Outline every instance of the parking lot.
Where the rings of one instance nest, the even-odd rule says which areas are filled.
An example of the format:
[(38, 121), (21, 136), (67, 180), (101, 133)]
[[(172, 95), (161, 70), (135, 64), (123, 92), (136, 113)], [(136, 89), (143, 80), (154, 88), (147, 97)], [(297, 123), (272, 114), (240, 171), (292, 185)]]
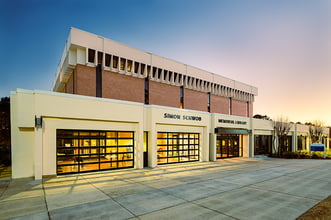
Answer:
[(331, 194), (331, 180), (330, 176), (331, 160), (297, 160), (275, 159), (233, 158), (210, 162), (194, 162), (159, 166), (155, 168), (139, 169), (130, 169), (54, 177), (36, 181), (31, 179), (7, 180), (0, 181), (0, 219), (16, 218), (21, 219), (151, 219), (283, 219), (295, 219)]

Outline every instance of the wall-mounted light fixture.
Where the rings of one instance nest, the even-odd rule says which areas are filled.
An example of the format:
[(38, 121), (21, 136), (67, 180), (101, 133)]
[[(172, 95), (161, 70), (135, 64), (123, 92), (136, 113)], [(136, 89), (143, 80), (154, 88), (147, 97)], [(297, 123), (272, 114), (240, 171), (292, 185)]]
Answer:
[(39, 117), (35, 116), (35, 127), (38, 128), (42, 128), (42, 117), (41, 116)]

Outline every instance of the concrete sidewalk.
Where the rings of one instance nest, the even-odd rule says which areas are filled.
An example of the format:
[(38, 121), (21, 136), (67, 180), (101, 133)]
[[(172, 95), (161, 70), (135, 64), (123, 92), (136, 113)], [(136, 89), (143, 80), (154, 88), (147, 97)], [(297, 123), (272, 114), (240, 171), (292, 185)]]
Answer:
[(37, 181), (26, 179), (0, 181), (0, 219), (100, 219), (243, 219), (288, 219), (295, 219), (312, 207), (331, 194), (331, 160), (299, 160), (233, 158), (213, 162), (200, 162), (165, 165), (152, 169), (135, 170), (131, 169), (65, 176)]

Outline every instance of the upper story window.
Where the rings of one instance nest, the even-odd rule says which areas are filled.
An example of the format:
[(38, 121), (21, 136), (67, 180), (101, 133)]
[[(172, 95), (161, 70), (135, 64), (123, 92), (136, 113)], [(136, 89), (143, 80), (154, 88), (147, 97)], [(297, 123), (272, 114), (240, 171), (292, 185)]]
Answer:
[(130, 72), (132, 71), (132, 62), (133, 61), (129, 60), (127, 62), (127, 71)]
[(115, 56), (113, 56), (113, 68), (118, 68), (118, 63), (119, 57)]
[(105, 66), (110, 67), (111, 63), (111, 55), (107, 54), (105, 54)]
[(158, 69), (158, 77), (156, 78), (161, 79), (161, 77), (162, 69)]
[(168, 75), (168, 71), (166, 70), (164, 70), (163, 80), (169, 80), (167, 79)]
[(211, 100), (211, 94), (212, 93), (208, 92), (208, 105), (207, 103), (208, 107), (208, 112), (210, 112)]
[(98, 64), (102, 64), (103, 62), (103, 53), (102, 52), (98, 52)]
[(157, 78), (156, 77), (157, 68), (155, 67), (153, 67), (152, 76), (153, 78)]
[(95, 53), (96, 51), (92, 49), (88, 49), (88, 62), (90, 63), (94, 63), (95, 61)]
[(184, 108), (184, 88), (182, 85), (180, 88), (180, 108)]
[(145, 64), (142, 64), (141, 62), (141, 70), (140, 74), (143, 75), (144, 75), (145, 68)]
[(137, 73), (138, 74), (139, 67), (139, 63), (138, 62), (134, 62), (134, 73)]
[(150, 76), (151, 66), (149, 64), (147, 67), (147, 76), (149, 77)]
[(120, 59), (120, 70), (125, 70), (125, 59), (121, 58)]

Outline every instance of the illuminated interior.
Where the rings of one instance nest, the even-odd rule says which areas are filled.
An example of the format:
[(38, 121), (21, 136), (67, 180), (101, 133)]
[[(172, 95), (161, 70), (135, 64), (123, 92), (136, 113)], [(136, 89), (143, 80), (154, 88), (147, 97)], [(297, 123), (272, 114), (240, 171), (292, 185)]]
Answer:
[(134, 133), (125, 131), (99, 131), (57, 130), (57, 174), (74, 173), (78, 173), (82, 172), (103, 170), (134, 167)]
[(157, 141), (158, 153), (157, 158), (158, 164), (163, 164), (176, 163), (194, 161), (199, 161), (199, 133), (180, 133), (162, 132), (158, 132)]

